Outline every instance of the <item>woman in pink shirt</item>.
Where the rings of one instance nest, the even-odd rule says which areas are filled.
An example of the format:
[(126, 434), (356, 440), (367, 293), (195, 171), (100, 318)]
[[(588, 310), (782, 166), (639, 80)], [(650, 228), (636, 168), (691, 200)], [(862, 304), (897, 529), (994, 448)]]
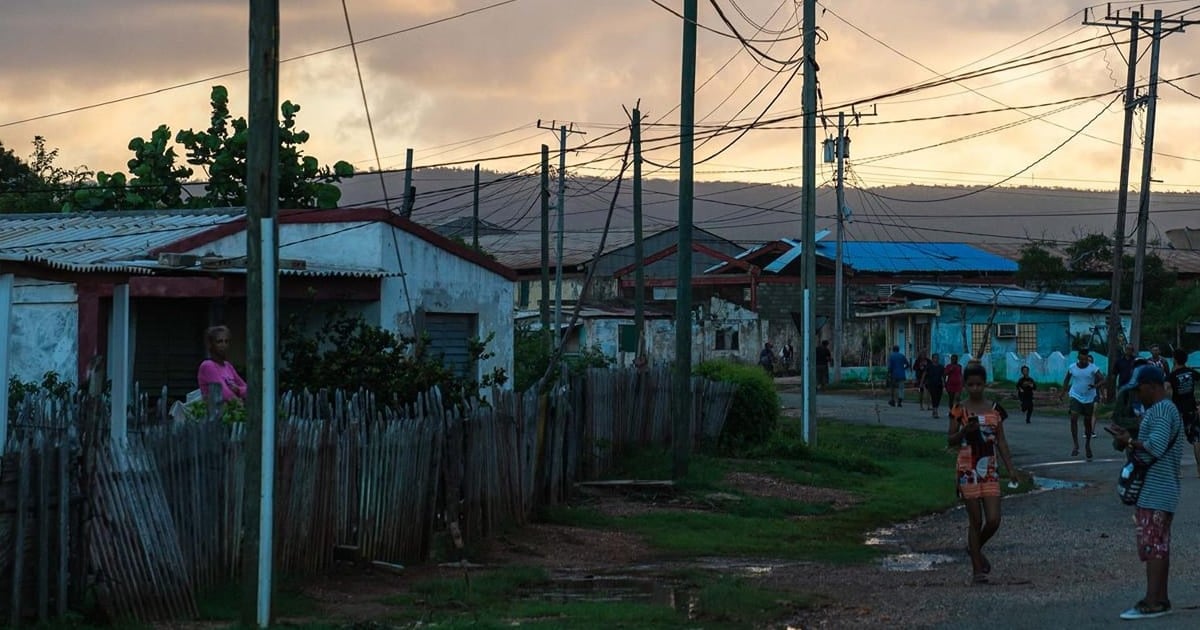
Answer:
[(235, 398), (244, 400), (246, 396), (247, 386), (234, 367), (227, 359), (227, 351), (230, 339), (230, 333), (227, 327), (222, 325), (211, 327), (206, 331), (206, 342), (210, 358), (202, 362), (198, 371), (198, 383), (202, 396), (207, 397), (210, 384), (220, 384), (222, 395), (224, 401), (229, 401)]

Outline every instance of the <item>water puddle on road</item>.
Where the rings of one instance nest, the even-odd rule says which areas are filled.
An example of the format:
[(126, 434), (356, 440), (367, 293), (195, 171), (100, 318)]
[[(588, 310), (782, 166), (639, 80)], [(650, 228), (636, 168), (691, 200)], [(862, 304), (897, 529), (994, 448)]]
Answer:
[(550, 584), (542, 584), (521, 594), (523, 599), (562, 603), (595, 602), (634, 602), (666, 606), (687, 615), (689, 619), (694, 617), (698, 604), (698, 595), (681, 581), (668, 579), (661, 576), (570, 574), (551, 575)]

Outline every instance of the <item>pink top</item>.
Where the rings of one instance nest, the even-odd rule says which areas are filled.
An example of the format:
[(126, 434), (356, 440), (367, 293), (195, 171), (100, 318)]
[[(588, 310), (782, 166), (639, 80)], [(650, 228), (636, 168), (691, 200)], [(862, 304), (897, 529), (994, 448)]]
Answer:
[(237, 372), (232, 363), (227, 361), (221, 364), (209, 359), (202, 362), (198, 371), (198, 382), (202, 396), (207, 396), (209, 384), (217, 383), (221, 385), (223, 400), (228, 401), (234, 398), (244, 399), (246, 395), (247, 385)]
[(962, 391), (963, 387), (963, 373), (961, 365), (956, 363), (952, 363), (945, 366), (946, 383), (945, 387), (948, 392), (954, 393)]

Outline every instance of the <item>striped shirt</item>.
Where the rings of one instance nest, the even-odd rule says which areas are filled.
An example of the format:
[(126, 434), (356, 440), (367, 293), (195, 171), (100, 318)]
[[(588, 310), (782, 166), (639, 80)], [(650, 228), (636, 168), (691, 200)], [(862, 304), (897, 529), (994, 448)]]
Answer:
[[(1148, 471), (1142, 491), (1137, 502), (1139, 508), (1175, 513), (1180, 495), (1180, 485), (1178, 476), (1183, 444), (1181, 415), (1170, 399), (1164, 398), (1146, 411), (1142, 418), (1138, 435), (1144, 447), (1136, 453), (1142, 461), (1148, 461), (1150, 455), (1158, 458)], [(1174, 436), (1174, 441), (1169, 451), (1167, 447)]]

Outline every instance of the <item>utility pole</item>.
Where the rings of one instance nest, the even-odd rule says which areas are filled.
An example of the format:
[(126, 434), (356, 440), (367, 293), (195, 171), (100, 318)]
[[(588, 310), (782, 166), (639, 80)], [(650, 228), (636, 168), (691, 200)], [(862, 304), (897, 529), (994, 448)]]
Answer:
[(245, 445), (246, 475), (243, 514), (242, 576), (243, 590), (241, 621), (244, 627), (268, 628), (271, 620), (273, 506), (276, 403), (277, 265), (278, 257), (276, 216), (279, 202), (279, 129), (278, 118), (279, 0), (251, 0), (249, 19), (249, 94), (246, 195), (247, 229), (247, 413)]
[(480, 164), (477, 163), (474, 167), (473, 196), (473, 210), (472, 233), (472, 246), (477, 252), (479, 249), (479, 215), (480, 169)]
[[(1107, 391), (1114, 392), (1118, 375), (1112, 367), (1116, 358), (1122, 351), (1119, 347), (1119, 334), (1122, 329), (1122, 323), (1120, 309), (1123, 279), (1124, 247), (1129, 191), (1129, 170), (1131, 157), (1134, 111), (1139, 105), (1136, 98), (1137, 62), (1139, 53), (1140, 13), (1133, 10), (1130, 20), (1130, 38), (1127, 62), (1127, 81), (1124, 102), (1123, 137), (1119, 182), (1116, 223), (1113, 235), (1113, 255), (1111, 264), (1112, 272), (1106, 356), (1110, 362)], [(1086, 8), (1084, 25), (1109, 26), (1105, 23), (1086, 21)]]
[[(844, 224), (847, 217), (844, 190), (844, 175), (845, 159), (849, 157), (849, 148), (850, 140), (846, 133), (844, 112), (838, 111), (838, 136), (832, 143), (832, 156), (826, 151), (826, 163), (835, 157), (837, 165), (836, 198), (837, 208), (836, 250), (835, 259), (835, 306), (832, 357), (833, 365), (833, 382), (837, 383), (841, 382), (841, 377), (846, 298), (844, 282), (844, 257), (843, 253), (844, 235)], [(875, 116), (874, 106), (870, 115), (850, 110), (856, 126), (862, 116)], [(827, 138), (826, 143), (831, 143)]]
[(1093, 18), (1089, 9), (1085, 9), (1083, 24), (1109, 27), (1122, 26), (1130, 30), (1130, 49), (1128, 62), (1120, 188), (1118, 197), (1117, 224), (1114, 233), (1113, 271), (1107, 351), (1111, 362), (1119, 354), (1117, 334), (1121, 329), (1120, 308), (1121, 286), (1123, 282), (1123, 262), (1133, 118), (1134, 109), (1145, 105), (1147, 114), (1137, 221), (1137, 242), (1133, 278), (1132, 315), (1128, 340), (1136, 347), (1140, 348), (1143, 307), (1144, 263), (1149, 213), (1153, 151), (1155, 128), (1160, 47), (1162, 38), (1173, 32), (1182, 32), (1186, 26), (1200, 24), (1200, 21), (1181, 18), (1163, 18), (1161, 10), (1155, 10), (1151, 33), (1151, 61), (1149, 86), (1146, 96), (1137, 99), (1135, 91), (1139, 35), (1144, 30), (1141, 11), (1133, 11), (1127, 16), (1118, 11), (1113, 13), (1110, 5), (1103, 19)]
[(1137, 349), (1141, 347), (1141, 332), (1143, 313), (1144, 271), (1149, 217), (1154, 139), (1155, 131), (1159, 63), (1162, 33), (1162, 10), (1155, 10), (1152, 31), (1150, 73), (1146, 107), (1146, 127), (1142, 158), (1142, 169), (1139, 193), (1139, 203), (1137, 223), (1137, 236), (1132, 293), (1131, 341)]
[(692, 300), (691, 290), (692, 262), (692, 233), (694, 193), (694, 135), (698, 0), (683, 0), (683, 16), (680, 125), (679, 182), (676, 308), (675, 317), (675, 344), (673, 450), (673, 477), (678, 480), (686, 477), (690, 461), (692, 404), (691, 382)]
[(816, 49), (816, 0), (803, 0), (803, 51), (804, 59), (802, 97), (803, 123), (802, 186), (802, 258), (803, 288), (802, 307), (803, 321), (802, 366), (803, 390), (802, 415), (802, 432), (806, 444), (815, 444), (817, 434), (816, 419), (815, 349), (816, 321), (813, 305), (816, 289), (815, 229), (816, 211), (816, 173), (817, 65), (815, 57)]
[(412, 218), (411, 217), (415, 200), (415, 189), (412, 184), (414, 151), (411, 147), (406, 150), (406, 161), (404, 185), (404, 193), (401, 216), (406, 219)]
[(635, 328), (637, 332), (637, 358), (641, 359), (645, 354), (644, 339), (645, 334), (644, 315), (644, 294), (645, 290), (642, 192), (641, 119), (640, 109), (636, 107), (632, 110), (631, 123), (631, 138), (633, 153), (633, 181), (632, 185), (634, 228), (634, 255), (636, 260), (635, 275)]
[(553, 337), (550, 330), (550, 317), (549, 298), (550, 294), (549, 273), (549, 218), (550, 214), (549, 185), (549, 146), (544, 144), (541, 147), (541, 274), (539, 306), (541, 327), (548, 351), (552, 349)]
[[(574, 130), (573, 123), (570, 127), (566, 125), (558, 125), (559, 141), (560, 145), (558, 175), (557, 206), (557, 262), (555, 270), (555, 295), (554, 326), (556, 331), (557, 343), (563, 343), (562, 318), (562, 293), (564, 238), (565, 194), (566, 156), (568, 134), (577, 134), (584, 135), (585, 132)], [(538, 128), (554, 130), (556, 121), (549, 126), (543, 126), (539, 119)]]

